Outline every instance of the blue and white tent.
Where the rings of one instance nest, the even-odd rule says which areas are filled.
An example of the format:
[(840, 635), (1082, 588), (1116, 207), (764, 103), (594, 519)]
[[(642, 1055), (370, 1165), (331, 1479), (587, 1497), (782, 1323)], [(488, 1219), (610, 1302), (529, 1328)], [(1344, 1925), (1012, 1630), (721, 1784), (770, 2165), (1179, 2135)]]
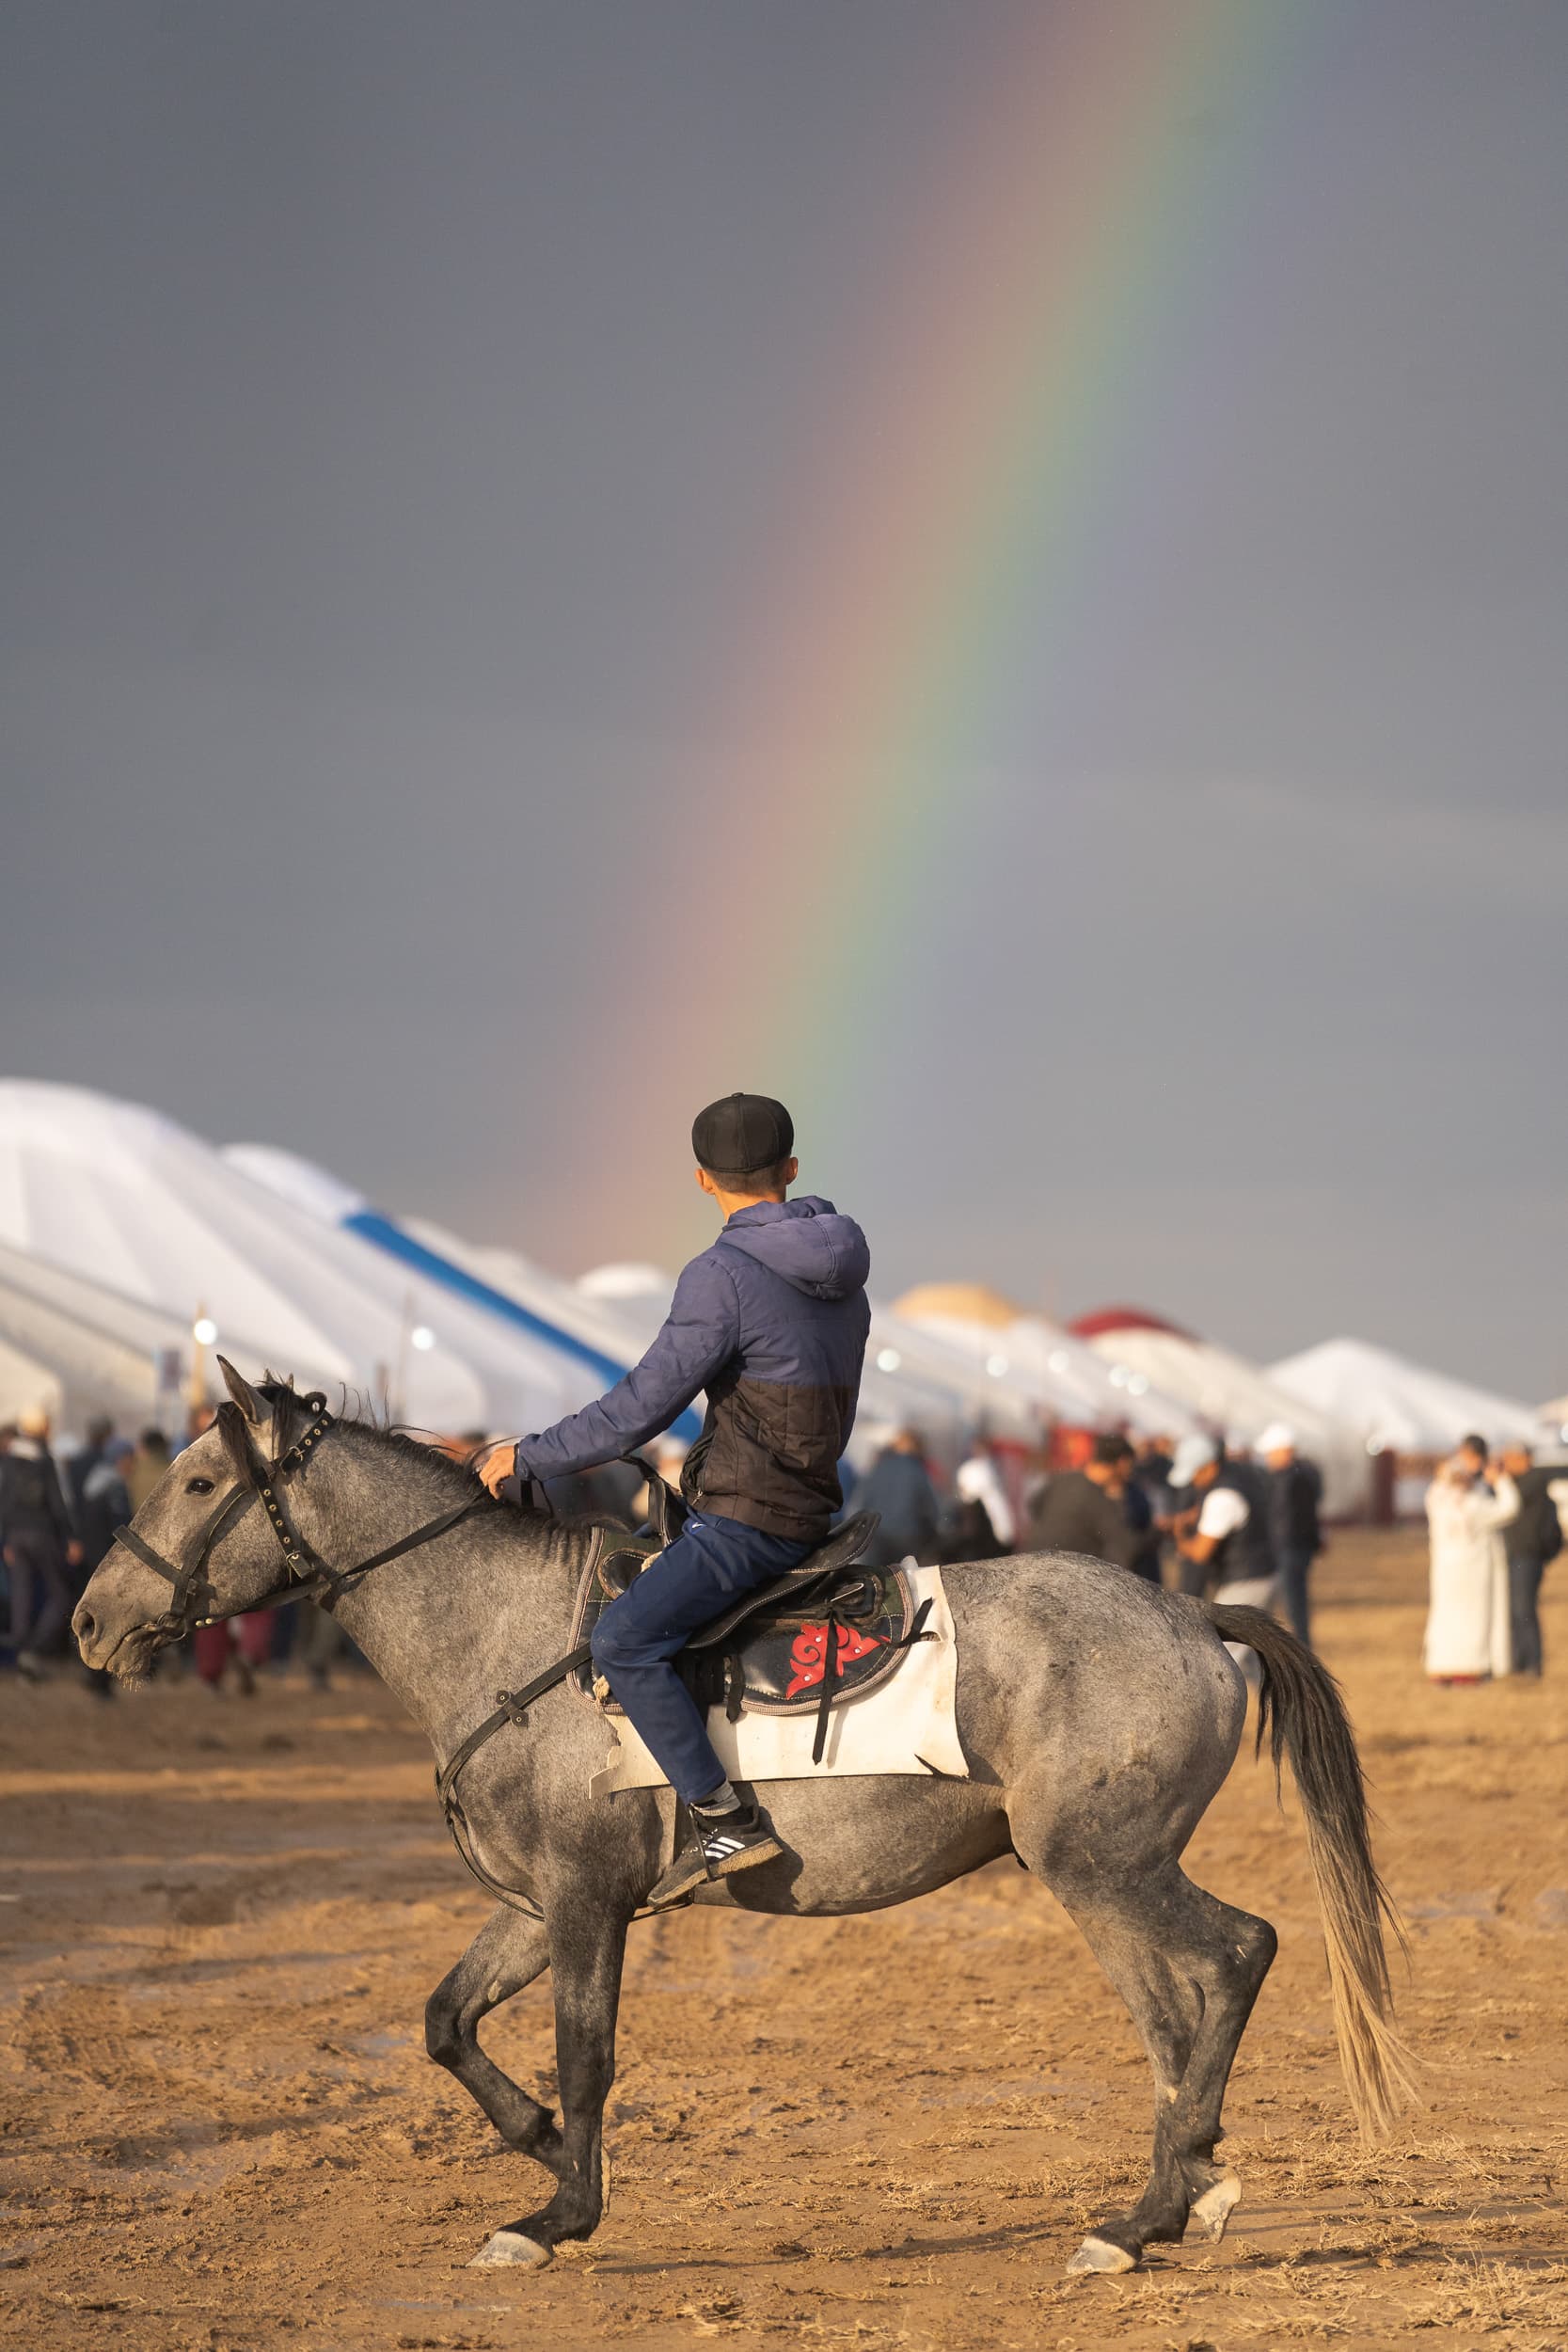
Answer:
[[(600, 1309), (516, 1252), (470, 1245), (429, 1220), (393, 1217), (331, 1174), (292, 1152), (262, 1145), (230, 1145), (221, 1154), (228, 1164), (320, 1223), (362, 1244), (400, 1275), (417, 1299), (423, 1326), (471, 1350), (476, 1322), (510, 1351), (524, 1351), (553, 1366), (553, 1377), (569, 1394), (556, 1413), (512, 1424), (516, 1429), (538, 1426), (601, 1393), (619, 1380), (638, 1359), (644, 1344), (624, 1319)], [(699, 1433), (700, 1416), (689, 1409), (675, 1424), (675, 1434), (689, 1441)]]
[(0, 1083), (0, 1245), (164, 1314), (200, 1349), (222, 1350), (252, 1377), (266, 1368), (332, 1392), (338, 1383), (417, 1426), (445, 1435), (535, 1429), (578, 1406), (604, 1385), (597, 1369), (553, 1335), (532, 1334), (456, 1295), (436, 1269), (394, 1259), (386, 1248), (259, 1177), (154, 1110), (71, 1087), (18, 1079)]

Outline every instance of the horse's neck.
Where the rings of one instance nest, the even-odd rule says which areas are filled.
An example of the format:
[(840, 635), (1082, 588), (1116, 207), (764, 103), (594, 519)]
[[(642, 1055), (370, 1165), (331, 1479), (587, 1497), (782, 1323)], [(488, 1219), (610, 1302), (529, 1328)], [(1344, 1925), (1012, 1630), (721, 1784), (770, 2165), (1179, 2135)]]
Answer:
[[(369, 1662), (441, 1751), (471, 1714), (488, 1711), (499, 1690), (524, 1681), (566, 1646), (574, 1578), (558, 1535), (508, 1513), (483, 1508), (445, 1534), (369, 1574), (336, 1600), (333, 1613)], [(406, 1534), (444, 1506), (425, 1483), (387, 1477), (374, 1494), (359, 1491), (326, 1556), (333, 1566), (346, 1566)]]

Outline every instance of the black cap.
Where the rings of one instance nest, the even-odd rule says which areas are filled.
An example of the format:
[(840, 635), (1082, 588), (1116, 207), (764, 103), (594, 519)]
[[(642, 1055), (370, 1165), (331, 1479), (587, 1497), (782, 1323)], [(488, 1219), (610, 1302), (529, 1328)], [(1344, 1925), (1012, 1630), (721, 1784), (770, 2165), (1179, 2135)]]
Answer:
[(707, 1105), (692, 1123), (692, 1148), (699, 1165), (717, 1174), (743, 1174), (773, 1167), (793, 1154), (794, 1130), (789, 1113), (780, 1102), (765, 1096), (737, 1092)]

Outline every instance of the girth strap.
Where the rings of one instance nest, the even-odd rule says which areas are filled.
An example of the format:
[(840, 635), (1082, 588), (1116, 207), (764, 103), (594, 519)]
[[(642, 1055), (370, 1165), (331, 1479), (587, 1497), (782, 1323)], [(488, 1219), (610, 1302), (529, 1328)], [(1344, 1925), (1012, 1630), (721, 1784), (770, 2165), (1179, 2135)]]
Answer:
[(450, 1810), (450, 1801), (458, 1776), (476, 1751), (508, 1723), (520, 1724), (526, 1720), (527, 1709), (537, 1698), (591, 1661), (591, 1644), (585, 1640), (516, 1691), (499, 1692), (497, 1708), (466, 1738), (436, 1777), (436, 1791), (443, 1807)]

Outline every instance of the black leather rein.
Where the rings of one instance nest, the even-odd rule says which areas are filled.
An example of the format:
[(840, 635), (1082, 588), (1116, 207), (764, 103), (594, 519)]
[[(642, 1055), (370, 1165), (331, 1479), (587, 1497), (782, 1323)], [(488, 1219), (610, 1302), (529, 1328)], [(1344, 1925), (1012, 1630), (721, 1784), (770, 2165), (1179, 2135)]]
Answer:
[[(215, 1506), (178, 1565), (165, 1559), (129, 1525), (116, 1531), (115, 1541), (171, 1585), (171, 1603), (159, 1626), (179, 1639), (198, 1627), (230, 1615), (264, 1612), (309, 1597), (329, 1608), (341, 1594), (373, 1570), (444, 1534), (490, 1500), (483, 1489), (412, 1531), (399, 1541), (342, 1570), (328, 1567), (292, 1522), (277, 1486), (288, 1473), (302, 1467), (334, 1424), (319, 1391), (301, 1400), (312, 1416), (309, 1425), (274, 1463), (263, 1463), (257, 1455), (240, 1406), (230, 1402), (219, 1408), (217, 1422), (242, 1482)], [(284, 1560), (285, 1576), (258, 1597), (224, 1610), (197, 1613), (192, 1601), (205, 1587), (205, 1569), (219, 1537), (257, 1501), (262, 1503)]]

